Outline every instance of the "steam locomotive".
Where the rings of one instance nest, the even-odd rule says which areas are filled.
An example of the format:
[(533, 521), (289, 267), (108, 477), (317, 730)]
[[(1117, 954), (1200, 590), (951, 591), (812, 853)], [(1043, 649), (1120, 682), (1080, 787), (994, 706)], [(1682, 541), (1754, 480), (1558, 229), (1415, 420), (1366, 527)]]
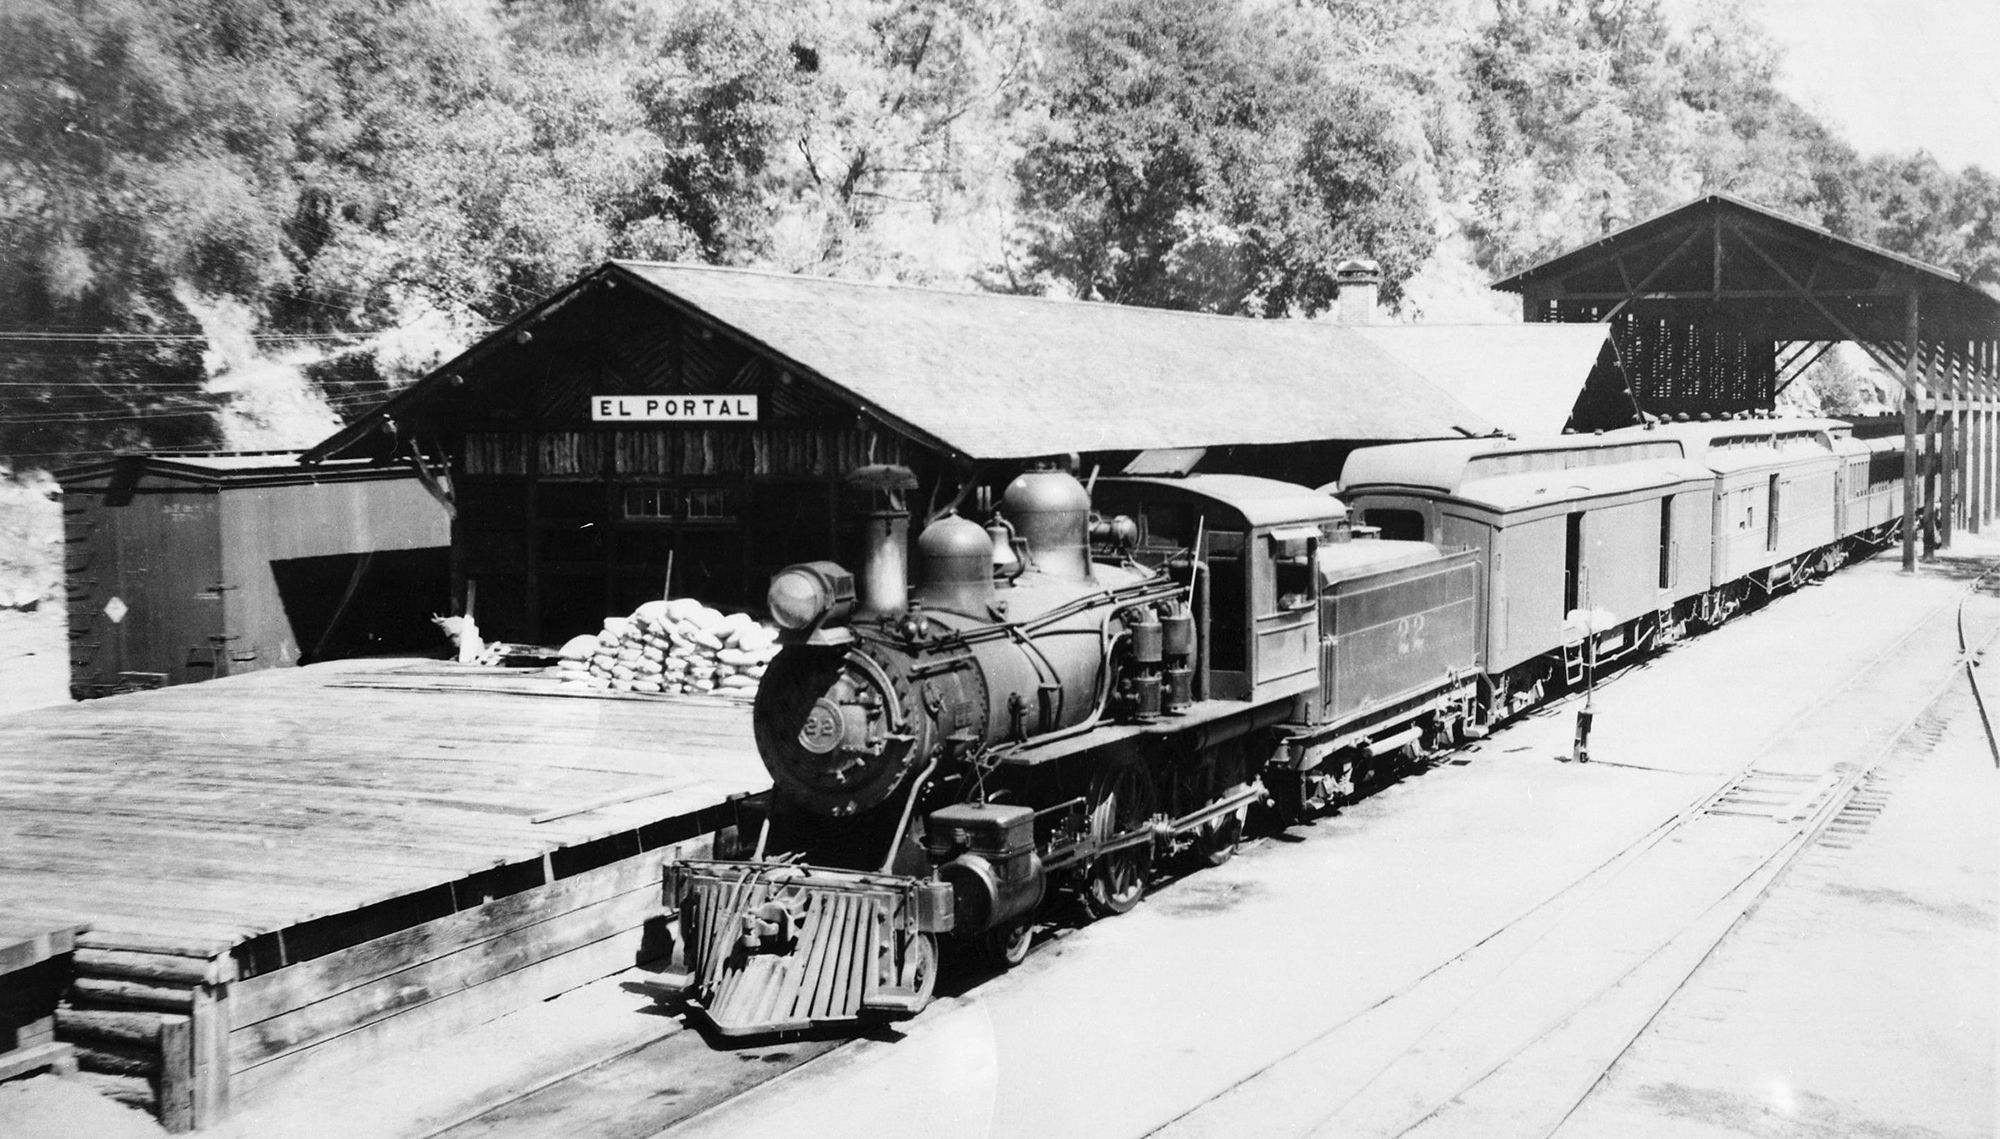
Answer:
[(1807, 581), (1894, 534), (1902, 519), (1900, 443), (1856, 441), (1832, 421), (1753, 421), (1649, 428), (1534, 442), (1498, 438), (1371, 447), (1350, 455), (1340, 485), (1317, 489), (1246, 475), (1118, 476), (1085, 487), (1065, 470), (1037, 466), (1012, 481), (985, 525), (949, 511), (925, 526), (907, 557), (909, 471), (867, 467), (853, 480), (875, 498), (857, 571), (826, 561), (788, 567), (772, 580), (767, 605), (786, 642), (759, 688), (753, 724), (773, 789), (737, 801), (738, 823), (718, 833), (714, 858), (670, 864), (665, 893), (677, 919), (673, 967), (661, 985), (696, 1006), (721, 1035), (763, 1034), (917, 1013), (931, 1000), (943, 944), (1009, 967), (1029, 952), (1033, 915), (1054, 886), (1070, 886), (1096, 915), (1124, 913), (1140, 901), (1157, 858), (1179, 855), (1217, 865), (1235, 853), (1251, 804), (1267, 800), (1289, 821), (1348, 798), (1386, 771), (1477, 736), (1605, 662), (1722, 621), (1754, 598)]

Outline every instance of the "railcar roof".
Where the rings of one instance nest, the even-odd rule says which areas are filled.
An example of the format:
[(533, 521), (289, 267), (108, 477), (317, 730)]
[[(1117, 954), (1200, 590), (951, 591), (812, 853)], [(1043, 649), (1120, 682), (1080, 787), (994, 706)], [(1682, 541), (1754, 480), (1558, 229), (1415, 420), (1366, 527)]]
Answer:
[(1471, 483), (1534, 471), (1566, 472), (1580, 469), (1680, 459), (1684, 453), (1682, 442), (1670, 436), (1625, 438), (1615, 432), (1607, 435), (1552, 435), (1512, 439), (1444, 440), (1361, 448), (1347, 458), (1338, 485), (1344, 494), (1367, 488), (1405, 487), (1455, 495)]
[(1441, 555), (1438, 548), (1432, 543), (1382, 539), (1360, 539), (1352, 541), (1320, 544), (1317, 551), (1318, 569), (1324, 584), (1331, 584), (1357, 576), (1434, 561)]
[(1605, 438), (1632, 439), (1659, 438), (1679, 440), (1688, 459), (1721, 473), (1825, 457), (1834, 453), (1833, 440), (1850, 429), (1844, 421), (1812, 418), (1780, 419), (1673, 423), (1625, 428), (1606, 433)]
[(1518, 511), (1552, 503), (1571, 502), (1627, 492), (1660, 489), (1688, 483), (1710, 482), (1714, 474), (1702, 465), (1685, 460), (1672, 459), (1557, 470), (1532, 471), (1467, 482), (1460, 487), (1453, 497), (1501, 511)]
[(414, 472), (405, 466), (387, 466), (364, 459), (332, 460), (310, 467), (300, 466), (298, 450), (205, 454), (143, 453), (122, 455), (63, 468), (55, 473), (59, 485), (69, 489), (83, 489), (123, 478), (147, 480), (148, 486), (159, 482), (236, 487), (301, 484), (337, 481), (399, 480), (414, 477)]
[(1226, 506), (1242, 516), (1248, 526), (1257, 527), (1341, 521), (1347, 517), (1346, 506), (1337, 499), (1296, 484), (1253, 476), (1226, 474), (1199, 474), (1181, 478), (1166, 478), (1121, 476), (1100, 481), (1106, 484), (1155, 488), (1169, 492), (1172, 496), (1204, 499)]

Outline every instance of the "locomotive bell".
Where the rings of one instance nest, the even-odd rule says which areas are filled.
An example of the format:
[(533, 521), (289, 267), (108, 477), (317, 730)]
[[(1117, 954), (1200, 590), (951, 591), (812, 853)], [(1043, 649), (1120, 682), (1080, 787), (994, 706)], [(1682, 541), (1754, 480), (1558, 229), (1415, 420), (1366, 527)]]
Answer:
[(984, 619), (993, 596), (993, 544), (985, 528), (953, 512), (924, 528), (918, 539), (918, 584), (914, 596), (927, 609), (956, 613)]
[(1035, 569), (1053, 576), (1086, 579), (1093, 577), (1089, 555), (1090, 497), (1080, 482), (1066, 472), (1051, 470), (1030, 470), (1017, 477), (1004, 491), (1001, 509), (1025, 542)]

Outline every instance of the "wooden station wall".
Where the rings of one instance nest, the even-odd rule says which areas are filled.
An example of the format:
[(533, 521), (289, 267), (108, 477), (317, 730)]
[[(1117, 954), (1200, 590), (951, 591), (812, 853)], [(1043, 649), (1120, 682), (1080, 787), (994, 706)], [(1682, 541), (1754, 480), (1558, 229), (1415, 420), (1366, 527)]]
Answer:
[[(492, 402), (457, 414), (443, 441), (452, 458), (458, 514), (453, 531), (456, 581), (474, 589), (475, 613), (484, 636), (502, 640), (555, 643), (664, 594), (694, 596), (723, 608), (759, 608), (769, 576), (789, 563), (841, 556), (849, 524), (841, 492), (843, 475), (867, 463), (901, 463), (935, 469), (924, 450), (865, 419), (823, 386), (789, 372), (782, 363), (629, 287), (599, 287), (552, 315), (523, 343), (510, 344), (470, 370)], [(754, 421), (594, 423), (591, 400), (607, 396), (754, 396)]]

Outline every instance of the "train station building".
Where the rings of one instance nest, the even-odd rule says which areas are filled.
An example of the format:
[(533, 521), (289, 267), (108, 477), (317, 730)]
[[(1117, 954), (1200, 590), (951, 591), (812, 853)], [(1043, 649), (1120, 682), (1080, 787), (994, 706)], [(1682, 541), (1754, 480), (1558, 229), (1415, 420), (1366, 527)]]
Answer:
[(1583, 377), (1610, 352), (1603, 328), (1547, 326), (1353, 326), (1331, 321), (1269, 321), (691, 266), (612, 261), (587, 274), (305, 455), (306, 463), (361, 457), (414, 464), (453, 513), (453, 579), (489, 638), (547, 644), (669, 592), (735, 608), (759, 604), (763, 582), (787, 563), (841, 555), (847, 519), (841, 479), (865, 463), (903, 463), (922, 481), (910, 508), (927, 514), (1006, 483), (1027, 459), (1077, 454), (1081, 471), (1115, 472), (1140, 451), (1204, 452), (1203, 469), (1251, 471), (1315, 485), (1333, 482), (1346, 451), (1362, 443), (1560, 430)]

